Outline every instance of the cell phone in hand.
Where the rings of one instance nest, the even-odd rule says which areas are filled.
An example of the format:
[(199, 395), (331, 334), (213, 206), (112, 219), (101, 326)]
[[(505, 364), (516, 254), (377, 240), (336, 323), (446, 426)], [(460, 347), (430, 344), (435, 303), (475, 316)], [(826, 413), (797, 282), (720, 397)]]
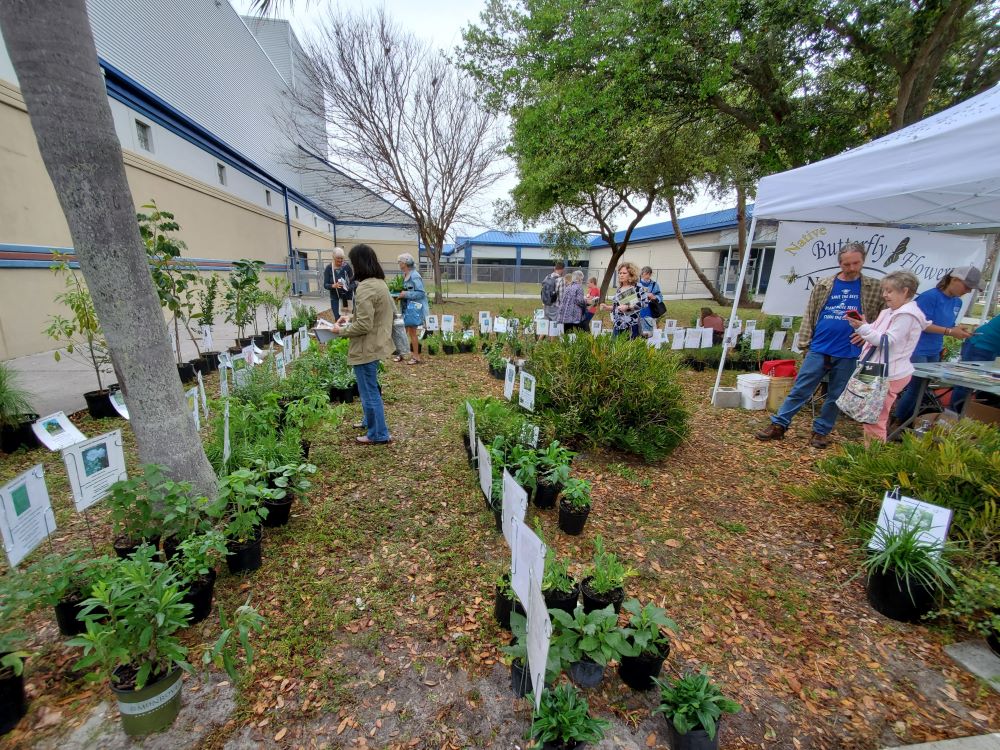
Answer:
[(856, 320), (862, 320), (861, 314), (856, 310), (851, 309), (847, 311), (846, 315), (850, 318)]

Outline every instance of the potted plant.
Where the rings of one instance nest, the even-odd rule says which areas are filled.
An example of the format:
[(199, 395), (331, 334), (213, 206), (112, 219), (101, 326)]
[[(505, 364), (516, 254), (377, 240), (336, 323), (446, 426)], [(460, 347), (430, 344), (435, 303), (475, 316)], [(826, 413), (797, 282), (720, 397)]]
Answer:
[(575, 478), (567, 478), (563, 486), (560, 498), (558, 525), (563, 532), (569, 535), (577, 535), (581, 534), (591, 508), (591, 483), (586, 480)]
[[(144, 545), (129, 558), (118, 562), (94, 585), (91, 598), (85, 603), (86, 632), (69, 641), (68, 645), (81, 647), (84, 653), (75, 668), (95, 668), (87, 677), (91, 680), (107, 677), (118, 702), (124, 731), (131, 736), (140, 736), (163, 729), (172, 723), (180, 708), (181, 670), (193, 671), (187, 660), (188, 648), (178, 639), (177, 632), (188, 625), (192, 605), (183, 602), (184, 593), (177, 572), (166, 564), (155, 561), (153, 547)], [(239, 643), (248, 648), (249, 633), (262, 630), (262, 619), (251, 607), (245, 605), (237, 610), (232, 627), (224, 620), (222, 633), (214, 645), (205, 651), (203, 662), (224, 666), (232, 678), (236, 680), (235, 659)], [(252, 651), (246, 647), (246, 661), (252, 662)]]
[(561, 662), (569, 665), (569, 677), (580, 687), (594, 687), (600, 684), (609, 661), (629, 652), (624, 630), (617, 626), (617, 615), (613, 606), (609, 605), (603, 609), (586, 612), (579, 605), (571, 614), (558, 609), (549, 610), (555, 626), (550, 647), (558, 651)]
[(80, 549), (64, 554), (49, 554), (32, 564), (27, 570), (26, 575), (40, 603), (53, 607), (60, 634), (72, 636), (85, 631), (85, 623), (78, 617), (83, 609), (83, 603), (90, 595), (90, 590), (94, 583), (114, 562), (115, 558), (105, 556), (90, 558)]
[(23, 584), (31, 582), (18, 575), (8, 574), (0, 577), (0, 735), (6, 734), (14, 728), (28, 710), (23, 677), (24, 661), (31, 655), (22, 648), (28, 637), (15, 626), (32, 607), (36, 599), (29, 586)]
[(178, 554), (170, 561), (178, 575), (179, 583), (184, 591), (182, 602), (191, 605), (189, 624), (196, 624), (205, 620), (211, 611), (214, 587), (217, 575), (216, 567), (219, 561), (228, 554), (224, 535), (216, 529), (211, 529), (203, 533), (189, 536), (181, 541), (178, 547)]
[(655, 712), (663, 714), (671, 737), (670, 747), (674, 750), (715, 750), (719, 747), (718, 726), (723, 713), (735, 714), (741, 710), (739, 704), (723, 696), (719, 688), (709, 680), (708, 674), (704, 670), (699, 673), (692, 673), (664, 682), (653, 680), (660, 688), (660, 703)]
[(624, 583), (626, 578), (637, 574), (633, 569), (622, 564), (614, 553), (606, 552), (602, 538), (599, 534), (594, 540), (594, 553), (593, 562), (588, 575), (581, 583), (584, 610), (588, 612), (599, 609), (611, 604), (617, 613), (620, 609), (625, 596)]
[(619, 664), (619, 674), (625, 684), (636, 690), (650, 690), (654, 685), (653, 678), (658, 677), (670, 650), (670, 642), (663, 628), (677, 632), (676, 623), (666, 616), (665, 610), (650, 603), (643, 606), (634, 598), (623, 603), (624, 609), (630, 613), (629, 626), (625, 629), (629, 652), (623, 655)]
[(541, 697), (539, 708), (533, 712), (531, 730), (532, 738), (546, 750), (578, 750), (590, 742), (598, 742), (603, 738), (605, 729), (609, 726), (608, 722), (590, 717), (587, 701), (581, 696), (573, 685), (563, 684), (553, 689), (544, 691)]
[(425, 342), (427, 346), (427, 351), (429, 355), (437, 355), (440, 353), (441, 341), (440, 337), (436, 334), (426, 337)]
[(457, 353), (457, 347), (455, 342), (453, 333), (443, 334), (442, 351), (447, 355), (452, 355)]
[(177, 552), (182, 541), (194, 535), (203, 533), (214, 527), (219, 519), (220, 508), (218, 504), (203, 496), (195, 496), (188, 482), (178, 483), (166, 479), (161, 486), (162, 492), (157, 502), (159, 531), (163, 539), (163, 551), (167, 560), (172, 559)]
[(142, 472), (125, 480), (120, 480), (112, 485), (107, 503), (110, 508), (113, 546), (119, 558), (126, 558), (145, 542), (155, 548), (159, 545), (162, 533), (162, 510), (175, 502), (175, 495), (186, 493), (188, 487), (171, 481), (165, 476), (163, 467), (151, 464), (144, 466)]
[[(271, 276), (265, 281), (266, 287), (260, 294), (260, 301), (264, 311), (265, 323), (269, 329), (265, 332), (269, 336), (278, 329), (279, 315), (279, 310), (283, 302), (291, 292), (291, 284), (286, 278), (279, 276)], [(274, 329), (270, 328), (273, 323)]]
[(504, 355), (504, 348), (501, 342), (497, 342), (489, 346), (485, 351), (488, 368), (491, 376), (496, 379), (501, 380), (505, 378), (507, 359)]
[(544, 509), (553, 507), (559, 494), (569, 477), (571, 459), (574, 454), (563, 446), (557, 441), (552, 441), (546, 449), (538, 451), (538, 478), (534, 501), (536, 506)]
[(920, 525), (905, 524), (894, 530), (889, 530), (881, 526), (868, 525), (872, 541), (863, 562), (866, 579), (866, 592), (869, 603), (881, 614), (898, 621), (915, 623), (932, 610), (938, 595), (946, 589), (954, 588), (950, 565), (947, 559), (950, 548), (939, 546), (925, 540)]
[(543, 577), (541, 587), (547, 610), (558, 609), (571, 614), (577, 607), (579, 596), (579, 585), (569, 573), (568, 564), (565, 560), (559, 558), (553, 548), (547, 547)]
[[(216, 315), (216, 308), (218, 297), (219, 275), (214, 273), (202, 281), (202, 286), (198, 293), (199, 307), (196, 318), (203, 331), (207, 329), (209, 333), (213, 332)], [(216, 350), (200, 352), (205, 361), (208, 372), (218, 370), (218, 356), (220, 352)]]
[(348, 366), (346, 360), (335, 366), (328, 379), (329, 395), (329, 400), (334, 403), (351, 403), (354, 399), (354, 387), (356, 383), (356, 379), (352, 368)]
[(269, 511), (263, 504), (264, 500), (274, 497), (275, 492), (264, 485), (254, 471), (242, 467), (219, 480), (219, 501), (226, 509), (228, 520), (225, 529), (227, 544), (227, 564), (231, 573), (249, 572), (258, 569), (262, 563), (262, 524)]
[[(515, 612), (511, 614), (510, 624), (513, 637), (508, 646), (501, 647), (501, 651), (510, 658), (511, 680), (511, 688), (517, 697), (523, 697), (531, 691), (531, 679), (527, 667), (528, 662), (527, 647), (527, 621), (525, 615), (521, 613)], [(550, 648), (548, 652), (544, 681), (546, 688), (554, 683), (561, 671), (558, 653), (555, 649)]]
[(237, 343), (241, 346), (248, 346), (253, 339), (245, 337), (247, 327), (253, 322), (256, 327), (256, 309), (258, 289), (263, 261), (242, 259), (233, 262), (233, 267), (228, 277), (224, 298), (226, 320), (237, 327)]
[(279, 527), (288, 524), (292, 504), (297, 496), (305, 497), (305, 494), (312, 485), (306, 476), (316, 472), (316, 466), (308, 463), (288, 463), (279, 465), (274, 461), (265, 461), (257, 460), (257, 473), (261, 480), (274, 491), (272, 495), (264, 499), (263, 504), (268, 513), (262, 524), (267, 527)]
[(512, 588), (510, 572), (508, 571), (498, 576), (495, 587), (495, 601), (494, 614), (497, 624), (507, 630), (511, 630), (511, 618), (513, 611), (525, 616), (525, 610), (518, 600)]
[(966, 570), (955, 568), (954, 575), (956, 587), (950, 595), (948, 606), (937, 614), (950, 617), (969, 629), (982, 635), (993, 652), (1000, 657), (1000, 565), (995, 561), (988, 561)]
[(0, 450), (6, 453), (12, 453), (22, 447), (29, 449), (37, 446), (37, 440), (32, 429), (32, 423), (39, 418), (32, 410), (30, 402), (31, 394), (18, 385), (16, 372), (4, 362), (0, 362)]
[(71, 314), (70, 319), (60, 315), (51, 316), (45, 333), (59, 345), (53, 355), (56, 361), (60, 361), (62, 356), (60, 349), (64, 348), (67, 354), (77, 357), (93, 368), (99, 389), (84, 393), (90, 416), (96, 419), (118, 417), (118, 413), (112, 405), (109, 397), (110, 391), (104, 387), (102, 375), (110, 371), (111, 357), (89, 292), (80, 276), (70, 268), (67, 256), (56, 253), (52, 269), (58, 275), (66, 274), (66, 290), (54, 299), (67, 307)]

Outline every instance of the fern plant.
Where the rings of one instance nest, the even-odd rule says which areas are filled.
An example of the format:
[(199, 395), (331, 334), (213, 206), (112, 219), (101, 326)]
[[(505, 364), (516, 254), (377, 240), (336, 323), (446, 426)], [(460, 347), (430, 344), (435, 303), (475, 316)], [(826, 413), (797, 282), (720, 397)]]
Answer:
[(17, 373), (4, 362), (0, 362), (0, 427), (14, 427), (18, 425), (25, 415), (31, 413), (30, 393), (18, 385)]

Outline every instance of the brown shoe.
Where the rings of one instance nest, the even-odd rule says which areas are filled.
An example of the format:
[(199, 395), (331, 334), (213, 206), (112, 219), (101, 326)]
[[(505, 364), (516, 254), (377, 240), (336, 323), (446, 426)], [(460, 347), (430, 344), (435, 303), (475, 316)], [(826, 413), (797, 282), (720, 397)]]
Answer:
[(762, 441), (779, 440), (783, 438), (787, 429), (786, 427), (773, 423), (771, 423), (764, 429), (756, 433), (756, 438)]
[(811, 447), (819, 449), (824, 449), (830, 446), (832, 442), (832, 438), (828, 435), (824, 435), (814, 432), (808, 444)]

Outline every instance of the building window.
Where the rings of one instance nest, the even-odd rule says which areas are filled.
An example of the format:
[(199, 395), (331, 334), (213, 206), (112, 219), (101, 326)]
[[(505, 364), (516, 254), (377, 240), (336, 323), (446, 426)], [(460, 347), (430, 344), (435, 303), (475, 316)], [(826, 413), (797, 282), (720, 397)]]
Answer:
[(294, 218), (297, 219), (299, 218), (299, 210), (298, 206), (293, 206), (294, 210)]
[(147, 124), (137, 120), (135, 122), (138, 143), (141, 149), (151, 153), (153, 152), (152, 134), (151, 127)]
[(272, 205), (272, 195), (270, 190), (266, 189), (265, 190), (265, 197), (267, 207)]
[(217, 163), (217, 171), (219, 183), (222, 185), (226, 185), (227, 183), (226, 166), (220, 163)]

